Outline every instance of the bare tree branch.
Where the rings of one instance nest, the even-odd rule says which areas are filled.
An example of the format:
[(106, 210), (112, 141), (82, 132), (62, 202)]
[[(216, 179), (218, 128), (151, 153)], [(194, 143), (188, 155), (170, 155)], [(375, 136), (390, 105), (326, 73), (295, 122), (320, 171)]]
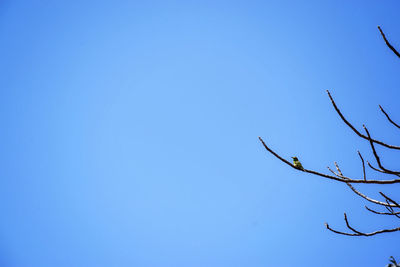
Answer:
[(383, 170), (381, 170), (371, 165), (372, 164), (367, 161), (368, 166), (375, 171), (386, 174), (391, 175), (395, 175), (399, 177), (400, 177), (400, 174), (396, 174), (387, 172)]
[(365, 166), (364, 160), (360, 152), (358, 151), (357, 151), (360, 158), (362, 162), (363, 172), (364, 181), (366, 181), (366, 177)]
[[(388, 202), (392, 202), (395, 206), (395, 207), (400, 208), (400, 205), (395, 201), (384, 194), (385, 193), (379, 192)], [(391, 204), (390, 207), (392, 207)]]
[(331, 228), (328, 223), (325, 223), (326, 228), (331, 231), (337, 234), (345, 235), (350, 236), (360, 236), (360, 234), (352, 233), (348, 233), (339, 231)]
[(400, 218), (398, 215), (400, 214), (400, 212), (388, 212), (390, 213), (384, 212), (379, 212), (372, 209), (366, 206), (365, 207), (366, 209), (371, 212), (379, 215), (394, 215), (399, 218)]
[[(385, 206), (385, 207), (389, 212), (390, 214), (396, 216), (398, 218), (400, 218), (400, 216), (396, 213), (392, 207)], [(389, 204), (389, 203), (387, 200), (386, 202)]]
[(338, 162), (334, 162), (334, 164), (340, 176), (340, 177), (344, 177), (342, 172), (337, 163)]
[(386, 180), (375, 180), (367, 179), (369, 180), (359, 179), (352, 179), (348, 177), (344, 176), (341, 176), (337, 177), (329, 175), (315, 171), (307, 169), (299, 169), (297, 168), (292, 164), (280, 156), (270, 148), (268, 147), (261, 137), (259, 137), (259, 139), (267, 151), (268, 151), (283, 162), (295, 169), (299, 171), (300, 171), (312, 174), (326, 178), (346, 183), (355, 183), (376, 184), (391, 184), (400, 183), (400, 179)]
[(369, 161), (367, 161), (367, 165), (372, 169), (378, 172), (386, 174), (391, 174), (389, 173), (388, 173), (382, 170), (378, 169), (375, 167), (371, 165)]
[[(400, 218), (400, 216), (396, 214), (393, 208), (389, 206), (385, 206), (385, 207), (391, 214), (397, 216), (395, 217)], [(387, 204), (390, 204), (388, 199), (386, 199)]]
[(346, 213), (344, 215), (344, 219), (346, 223), (346, 225), (350, 230), (354, 232), (355, 233), (349, 233), (340, 231), (330, 228), (329, 224), (327, 223), (325, 223), (326, 228), (331, 231), (338, 234), (350, 236), (372, 236), (377, 234), (393, 232), (400, 231), (400, 227), (390, 229), (386, 229), (380, 230), (374, 232), (366, 233), (359, 231), (350, 226), (349, 222), (348, 221)]
[[(329, 91), (328, 89), (327, 91), (328, 95), (336, 111), (341, 118), (345, 123), (347, 125), (359, 136), (364, 139), (369, 140), (369, 138), (365, 135), (361, 133), (348, 121), (347, 120), (341, 112), (339, 108), (337, 106), (334, 100)], [(370, 140), (375, 143), (386, 147), (392, 149), (400, 149), (400, 146), (396, 146), (390, 145), (378, 140), (372, 139)]]
[[(391, 213), (395, 212), (394, 211), (392, 207), (385, 206), (386, 209)], [(387, 202), (385, 203), (390, 204), (388, 200), (385, 201)]]
[(378, 165), (381, 169), (387, 173), (391, 174), (395, 174), (396, 175), (400, 174), (400, 172), (396, 171), (389, 170), (382, 166), (380, 159), (377, 153), (373, 142), (369, 132), (365, 125), (363, 125), (363, 127), (365, 130), (368, 136), (368, 138), (371, 148), (373, 152), (373, 154), (378, 164)]
[(335, 172), (328, 166), (327, 165), (328, 170), (336, 176), (340, 178), (342, 178), (340, 175)]
[(380, 26), (378, 26), (378, 30), (379, 28), (380, 33), (384, 40), (386, 44), (392, 51), (392, 52), (400, 58), (400, 53), (390, 44), (382, 30)]
[(382, 107), (383, 106), (379, 105), (380, 110), (382, 111), (389, 121), (390, 122), (395, 126), (400, 129), (400, 125), (399, 125), (392, 120)]
[[(286, 164), (297, 170), (344, 183), (356, 194), (368, 201), (386, 208), (388, 212), (380, 212), (365, 206), (367, 210), (375, 214), (382, 215), (390, 215), (395, 216), (400, 219), (400, 211), (395, 211), (395, 209), (400, 209), (400, 204), (395, 201), (383, 193), (379, 192), (385, 200), (385, 202), (374, 199), (356, 190), (352, 184), (356, 183), (371, 184), (391, 184), (400, 183), (400, 179), (382, 180), (367, 179), (365, 167), (365, 162), (363, 157), (359, 151), (357, 151), (362, 163), (363, 179), (353, 179), (345, 176), (336, 161), (334, 163), (337, 173), (328, 166), (328, 170), (334, 175), (330, 175), (312, 170), (297, 167), (293, 164), (268, 147), (260, 136), (259, 139), (267, 151)], [(400, 150), (400, 146), (390, 145), (381, 141), (372, 138), (367, 128), (363, 125), (366, 135), (357, 130), (344, 116), (336, 104), (328, 89), (327, 91), (328, 95), (335, 110), (345, 124), (356, 134), (363, 139), (368, 140), (374, 156), (378, 165), (379, 169), (374, 167), (367, 161), (368, 166), (375, 171), (385, 174), (394, 175), (400, 178), (400, 171), (396, 171), (390, 170), (384, 167), (378, 154), (375, 148), (375, 144), (377, 144), (391, 149)], [(384, 229), (368, 233), (362, 232), (352, 227), (349, 222), (346, 213), (344, 213), (344, 218), (347, 228), (352, 232), (345, 232), (332, 229), (326, 222), (325, 224), (327, 229), (335, 233), (350, 236), (372, 236), (378, 234), (400, 231), (400, 227), (389, 229)], [(378, 28), (387, 46), (400, 58), (400, 53), (391, 45), (379, 25)], [(400, 124), (395, 123), (381, 106), (379, 105), (380, 110), (386, 117), (391, 124), (400, 129)], [(392, 262), (395, 262), (394, 257)]]
[(346, 213), (344, 213), (344, 219), (347, 227), (354, 232), (360, 235), (363, 235), (363, 233), (358, 231), (351, 227), (348, 221)]
[(384, 206), (394, 207), (398, 207), (397, 206), (396, 204), (392, 204), (379, 201), (371, 198), (360, 192), (353, 187), (350, 183), (346, 183), (350, 188), (353, 192), (370, 202), (376, 204)]

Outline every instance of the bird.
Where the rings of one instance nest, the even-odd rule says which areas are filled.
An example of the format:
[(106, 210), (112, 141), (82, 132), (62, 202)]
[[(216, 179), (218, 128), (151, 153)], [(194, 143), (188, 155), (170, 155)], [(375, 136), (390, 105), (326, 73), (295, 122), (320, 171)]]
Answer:
[(301, 163), (298, 159), (297, 157), (292, 157), (293, 161), (293, 164), (295, 168), (302, 170), (304, 170), (304, 169)]

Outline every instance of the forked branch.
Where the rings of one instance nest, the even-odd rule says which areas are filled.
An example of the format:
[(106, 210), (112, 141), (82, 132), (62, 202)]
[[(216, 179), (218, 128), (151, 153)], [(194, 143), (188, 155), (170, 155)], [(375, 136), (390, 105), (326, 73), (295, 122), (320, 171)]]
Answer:
[(331, 231), (338, 234), (350, 236), (372, 236), (377, 234), (393, 232), (400, 231), (400, 227), (389, 229), (384, 229), (373, 232), (366, 233), (364, 232), (359, 231), (352, 227), (350, 225), (348, 221), (346, 213), (344, 213), (344, 218), (347, 228), (351, 230), (353, 233), (344, 232), (336, 230), (331, 228), (328, 223), (325, 223), (326, 228)]
[(283, 162), (296, 170), (312, 174), (326, 178), (346, 183), (355, 183), (376, 184), (391, 184), (400, 183), (400, 179), (384, 180), (375, 180), (367, 179), (369, 180), (359, 179), (352, 179), (348, 177), (340, 175), (334, 176), (318, 172), (313, 170), (305, 169), (299, 169), (295, 167), (295, 166), (275, 152), (269, 147), (266, 144), (260, 136), (259, 139), (267, 151), (268, 151), (277, 158)]
[(387, 144), (381, 141), (373, 139), (369, 139), (369, 137), (359, 132), (344, 116), (336, 104), (334, 100), (329, 91), (328, 89), (327, 91), (328, 95), (331, 101), (334, 108), (338, 114), (345, 124), (349, 126), (358, 136), (369, 141), (373, 141), (372, 142), (383, 146), (392, 149), (400, 149), (400, 146), (396, 146)]
[(367, 134), (370, 145), (374, 156), (377, 162), (377, 163), (381, 170), (382, 170), (386, 173), (390, 174), (399, 175), (400, 173), (400, 172), (396, 171), (393, 171), (385, 168), (382, 164), (380, 158), (377, 153), (373, 142), (369, 132), (365, 125), (363, 125), (363, 127), (365, 130)]

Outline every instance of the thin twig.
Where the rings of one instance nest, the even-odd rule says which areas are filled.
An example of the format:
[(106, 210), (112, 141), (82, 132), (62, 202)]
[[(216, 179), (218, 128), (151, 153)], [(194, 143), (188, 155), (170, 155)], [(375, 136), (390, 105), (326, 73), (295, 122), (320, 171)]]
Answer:
[(382, 107), (383, 106), (379, 105), (380, 110), (382, 111), (389, 121), (390, 122), (395, 126), (400, 129), (400, 125), (399, 125), (392, 120)]
[(378, 172), (386, 174), (391, 174), (389, 173), (388, 173), (382, 170), (375, 168), (377, 167), (372, 166), (372, 164), (368, 161), (367, 160), (367, 165), (372, 169)]
[(366, 209), (371, 212), (379, 215), (399, 215), (400, 213), (400, 212), (392, 212), (394, 213), (390, 212), (389, 213), (385, 212), (379, 212), (372, 209), (367, 206), (365, 206)]
[(344, 219), (347, 227), (354, 232), (358, 234), (363, 235), (363, 233), (358, 231), (351, 227), (348, 221), (346, 213), (344, 213)]
[(337, 163), (338, 162), (334, 162), (334, 164), (340, 176), (343, 177), (343, 174)]
[[(385, 206), (385, 207), (389, 212), (390, 213), (398, 218), (400, 218), (400, 216), (396, 214), (395, 213), (394, 209), (393, 208), (389, 206)], [(388, 200), (386, 198), (386, 203), (389, 204), (390, 204)]]
[(384, 194), (385, 193), (379, 192), (387, 201), (391, 202), (396, 206), (394, 207), (400, 208), (400, 205), (395, 201)]
[(363, 171), (363, 175), (365, 182), (366, 180), (366, 176), (365, 167), (365, 163), (363, 158), (360, 152), (358, 151), (357, 151), (360, 158), (362, 162)]
[(400, 58), (400, 53), (390, 44), (382, 30), (380, 26), (378, 26), (379, 32), (380, 30), (381, 35), (383, 38), (386, 44), (392, 51), (392, 52)]
[[(337, 106), (334, 100), (329, 91), (328, 89), (327, 91), (328, 95), (331, 101), (334, 108), (340, 117), (345, 123), (347, 125), (359, 136), (367, 140), (369, 140), (369, 138), (365, 135), (361, 133), (348, 121), (347, 120), (341, 112), (339, 108)], [(380, 145), (384, 146), (388, 148), (395, 149), (400, 149), (400, 146), (396, 146), (390, 145), (378, 140), (372, 139), (371, 140), (371, 141)]]
[(340, 175), (335, 172), (328, 166), (327, 165), (328, 170), (336, 176), (340, 178), (342, 178)]
[(372, 169), (378, 172), (390, 175), (395, 175), (399, 177), (400, 177), (400, 174), (390, 173), (383, 170), (381, 170), (371, 165), (372, 164), (367, 161), (368, 166)]
[[(385, 207), (389, 212), (390, 213), (398, 218), (400, 218), (400, 216), (395, 212), (393, 208), (389, 206), (385, 206)], [(388, 199), (386, 199), (387, 204), (390, 204)]]

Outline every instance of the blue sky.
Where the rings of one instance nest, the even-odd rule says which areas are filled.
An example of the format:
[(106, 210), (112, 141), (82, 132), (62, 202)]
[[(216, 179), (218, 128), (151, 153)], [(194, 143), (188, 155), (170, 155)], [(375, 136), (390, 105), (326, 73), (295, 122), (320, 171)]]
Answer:
[[(0, 2), (0, 161), (0, 263), (6, 267), (121, 266), (155, 267), (206, 266), (385, 266), (390, 255), (400, 256), (397, 233), (365, 238), (354, 238), (336, 235), (324, 229), (324, 222), (344, 231), (343, 212), (347, 212), (351, 223), (364, 232), (397, 225), (397, 220), (371, 215), (363, 207), (366, 203), (342, 184), (298, 172), (284, 165), (264, 150), (256, 137), (262, 136), (268, 144), (286, 158), (297, 154), (305, 167), (323, 171), (336, 160), (346, 174), (360, 178), (361, 170), (357, 149), (369, 160), (373, 159), (367, 143), (354, 135), (340, 120), (331, 106), (325, 90), (329, 89), (344, 113), (359, 128), (365, 122), (373, 135), (399, 146), (398, 132), (386, 122), (378, 107), (379, 103), (399, 122), (399, 61), (383, 43), (376, 26), (381, 25), (393, 45), (400, 48), (399, 1), (74, 1), (4, 1)], [(400, 186), (359, 186), (376, 198), (380, 189), (395, 197)], [(396, 153), (379, 148), (388, 166), (395, 167)]]

